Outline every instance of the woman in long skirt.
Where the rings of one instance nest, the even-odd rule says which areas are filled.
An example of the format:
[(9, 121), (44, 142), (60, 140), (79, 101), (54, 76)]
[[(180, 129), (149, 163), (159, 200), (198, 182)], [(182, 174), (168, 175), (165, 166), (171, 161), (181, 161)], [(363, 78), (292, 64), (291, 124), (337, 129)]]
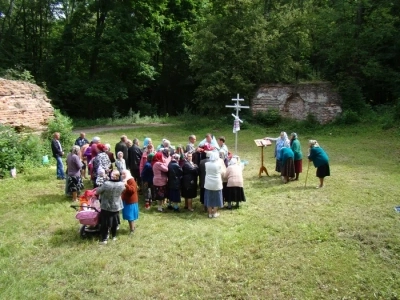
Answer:
[(222, 183), (222, 169), (221, 165), (219, 161), (219, 155), (217, 151), (213, 151), (210, 155), (209, 162), (205, 162), (205, 172), (206, 170), (204, 189), (205, 187), (204, 196), (204, 204), (207, 208), (209, 218), (215, 218), (219, 217), (218, 208), (223, 206), (222, 191), (223, 186)]
[(242, 167), (238, 161), (239, 158), (233, 157), (230, 161), (225, 174), (225, 178), (227, 179), (226, 196), (226, 200), (228, 203), (228, 209), (232, 209), (232, 202), (235, 202), (238, 209), (239, 205), (239, 202), (245, 202), (246, 200), (243, 187), (243, 182)]
[(281, 156), (280, 154), (281, 160), (281, 165), (282, 163), (281, 170), (281, 175), (284, 183), (288, 183), (289, 179), (289, 178), (293, 178), (295, 175), (295, 171), (294, 162), (293, 157), (294, 159), (294, 154), (291, 148), (290, 148), (285, 147), (281, 149)]
[(185, 200), (185, 208), (189, 210), (189, 211), (193, 211), (192, 202), (193, 198), (197, 197), (197, 184), (198, 170), (198, 166), (193, 163), (192, 158), (192, 153), (187, 153), (185, 161), (182, 168), (183, 172), (182, 185), (182, 196)]

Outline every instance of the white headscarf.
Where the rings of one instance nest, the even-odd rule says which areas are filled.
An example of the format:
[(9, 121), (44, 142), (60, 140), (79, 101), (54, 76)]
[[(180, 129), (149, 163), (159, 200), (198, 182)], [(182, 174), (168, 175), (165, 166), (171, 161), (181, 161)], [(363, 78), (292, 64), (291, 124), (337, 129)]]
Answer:
[(283, 147), (290, 147), (290, 141), (286, 132), (282, 132), (280, 133), (284, 135), (279, 138), (283, 141)]
[(216, 151), (211, 151), (209, 158), (209, 161), (218, 161), (219, 159), (219, 153)]
[(234, 157), (230, 159), (232, 160), (229, 161), (229, 165), (233, 165), (237, 164), (237, 159)]

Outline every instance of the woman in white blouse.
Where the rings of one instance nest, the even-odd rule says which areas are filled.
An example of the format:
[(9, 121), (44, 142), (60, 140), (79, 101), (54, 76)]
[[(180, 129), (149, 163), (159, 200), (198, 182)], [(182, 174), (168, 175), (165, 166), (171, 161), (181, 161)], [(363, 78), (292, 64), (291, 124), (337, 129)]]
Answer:
[(219, 160), (219, 154), (217, 151), (213, 151), (210, 155), (209, 160), (205, 165), (206, 172), (204, 188), (205, 188), (204, 199), (204, 204), (207, 208), (209, 218), (217, 218), (219, 215), (218, 208), (223, 206), (222, 188), (223, 190), (222, 177), (224, 176), (221, 164)]

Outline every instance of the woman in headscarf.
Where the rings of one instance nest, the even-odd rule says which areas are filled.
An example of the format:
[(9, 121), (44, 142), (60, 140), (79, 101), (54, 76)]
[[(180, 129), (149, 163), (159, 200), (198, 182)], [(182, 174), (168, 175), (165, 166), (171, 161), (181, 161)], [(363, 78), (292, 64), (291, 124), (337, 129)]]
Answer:
[(232, 202), (236, 202), (236, 207), (239, 208), (239, 202), (245, 202), (246, 200), (244, 193), (243, 186), (243, 182), (242, 167), (238, 161), (238, 158), (234, 157), (229, 161), (229, 164), (226, 170), (225, 177), (227, 181), (226, 194), (226, 200), (228, 203), (228, 209), (232, 209)]
[(290, 147), (282, 147), (280, 155), (282, 167), (281, 165), (281, 174), (284, 184), (288, 183), (289, 179), (289, 178), (293, 178), (295, 175), (294, 158), (294, 154)]
[(313, 162), (314, 166), (317, 168), (316, 172), (316, 176), (319, 178), (320, 182), (319, 186), (315, 188), (320, 188), (324, 187), (324, 179), (326, 176), (330, 176), (329, 158), (325, 151), (321, 148), (316, 140), (310, 140), (309, 143), (310, 148), (309, 152), (308, 159)]
[(205, 163), (205, 178), (204, 189), (205, 187), (204, 196), (204, 204), (207, 208), (209, 218), (215, 218), (219, 217), (218, 208), (223, 206), (223, 200), (222, 191), (223, 187), (222, 182), (222, 176), (225, 176), (222, 173), (222, 169), (220, 161), (219, 154), (217, 151), (212, 151), (209, 158), (209, 161)]
[[(143, 148), (142, 150), (143, 152), (147, 149), (148, 145), (152, 145), (152, 139), (148, 137), (146, 137), (143, 142)], [(153, 147), (154, 149), (154, 146)]]
[(192, 204), (192, 199), (197, 197), (197, 184), (198, 170), (198, 166), (193, 163), (192, 158), (193, 153), (188, 152), (182, 168), (183, 172), (182, 185), (182, 196), (185, 200), (185, 208), (190, 211), (194, 211)]
[(302, 173), (302, 156), (303, 156), (300, 143), (298, 139), (297, 133), (293, 133), (295, 132), (291, 133), (291, 138), (290, 142), (291, 148), (294, 154), (294, 160), (295, 176), (294, 180), (299, 180), (299, 173)]
[[(222, 174), (226, 174), (226, 170), (228, 166), (228, 158), (224, 155), (226, 155), (226, 152), (222, 149), (220, 149), (219, 152), (220, 162), (222, 169)], [(225, 176), (222, 177), (223, 185), (223, 193), (222, 191), (223, 197), (223, 205), (227, 200), (226, 201), (227, 195), (227, 177)]]
[(122, 192), (121, 197), (123, 202), (123, 206), (122, 213), (123, 219), (128, 221), (130, 230), (130, 234), (133, 234), (135, 230), (135, 225), (134, 221), (138, 219), (139, 214), (138, 197), (137, 184), (135, 180), (132, 176), (129, 170), (123, 170), (121, 175), (126, 189)]
[(96, 188), (97, 187), (96, 182), (97, 177), (99, 168), (102, 168), (108, 175), (111, 168), (111, 162), (106, 152), (106, 146), (103, 144), (97, 144), (97, 150), (98, 152), (96, 156), (93, 160), (93, 171), (92, 176), (93, 174), (93, 180), (94, 188)]
[(148, 144), (146, 148), (144, 150), (141, 157), (139, 168), (140, 174), (141, 174), (145, 165), (147, 161), (147, 158), (150, 153), (155, 153), (154, 148), (155, 147), (151, 144)]
[(178, 162), (180, 157), (179, 154), (176, 153), (171, 156), (171, 161), (168, 165), (168, 189), (169, 203), (172, 207), (175, 212), (179, 212), (179, 204), (181, 201), (181, 181), (183, 174), (182, 168), (180, 167)]
[(101, 230), (101, 245), (106, 245), (108, 241), (108, 233), (109, 229), (114, 241), (117, 240), (116, 236), (117, 232), (117, 228), (119, 223), (119, 212), (123, 207), (121, 196), (121, 194), (125, 187), (124, 183), (120, 181), (120, 173), (116, 170), (111, 173), (111, 180), (107, 181), (100, 187), (96, 188), (96, 195), (101, 195), (101, 202), (100, 206), (101, 210), (100, 214)]
[(280, 137), (276, 138), (267, 137), (263, 139), (265, 139), (276, 142), (275, 150), (276, 166), (275, 170), (280, 173), (281, 171), (281, 156), (280, 158), (281, 149), (284, 147), (290, 147), (290, 141), (288, 138), (287, 133), (282, 131), (280, 134)]
[(150, 205), (154, 197), (153, 177), (154, 177), (153, 169), (151, 164), (154, 156), (154, 153), (149, 153), (147, 156), (147, 161), (145, 164), (141, 173), (141, 177), (143, 185), (143, 187), (145, 195), (145, 209), (150, 209)]
[(82, 164), (80, 157), (80, 147), (74, 144), (71, 151), (67, 157), (67, 176), (68, 174), (67, 189), (68, 193), (72, 194), (72, 201), (78, 201), (78, 195), (83, 188), (84, 188), (81, 176), (81, 172)]
[(162, 152), (157, 152), (154, 157), (152, 164), (154, 176), (153, 179), (153, 183), (155, 195), (155, 199), (158, 203), (158, 211), (163, 213), (163, 206), (162, 208), (163, 203), (167, 197), (167, 193), (168, 171), (168, 166), (164, 160)]

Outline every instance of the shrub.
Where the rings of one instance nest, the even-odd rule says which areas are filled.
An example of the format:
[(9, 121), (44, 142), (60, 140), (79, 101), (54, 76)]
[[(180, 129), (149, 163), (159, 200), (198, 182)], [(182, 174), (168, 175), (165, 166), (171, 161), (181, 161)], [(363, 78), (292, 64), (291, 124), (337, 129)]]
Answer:
[(15, 167), (18, 167), (18, 165), (22, 160), (22, 156), (19, 152), (18, 146), (19, 144), (19, 137), (13, 128), (6, 126), (0, 125), (0, 176), (3, 177), (7, 174), (9, 170)]
[(322, 125), (317, 121), (317, 119), (314, 115), (309, 113), (306, 118), (305, 120), (300, 123), (303, 128), (308, 129), (314, 129)]
[(393, 116), (395, 121), (400, 121), (400, 99), (398, 99), (397, 102), (394, 107), (393, 112), (394, 115)]
[(12, 69), (12, 68), (0, 71), (0, 76), (6, 79), (11, 80), (19, 80), (28, 82), (32, 83), (36, 83), (35, 82), (34, 76), (30, 73), (30, 71), (17, 67), (16, 69)]
[(9, 170), (15, 167), (20, 172), (25, 172), (28, 166), (39, 166), (42, 162), (42, 156), (44, 155), (45, 151), (43, 147), (43, 143), (37, 135), (31, 134), (19, 134), (11, 127), (0, 125), (0, 177), (7, 175)]
[(341, 124), (350, 125), (354, 124), (359, 123), (361, 119), (360, 120), (359, 114), (351, 110), (347, 110), (343, 112), (335, 121), (336, 124)]
[(55, 118), (50, 121), (48, 125), (47, 129), (43, 134), (43, 139), (49, 142), (51, 141), (55, 132), (60, 132), (60, 142), (64, 149), (68, 150), (72, 146), (74, 142), (74, 138), (72, 133), (73, 125), (72, 120), (68, 117), (63, 115), (59, 110), (55, 110)]
[(277, 125), (282, 119), (281, 114), (280, 116), (279, 110), (275, 109), (270, 109), (266, 112), (257, 112), (254, 116), (254, 118), (258, 124), (262, 125), (269, 126)]
[(365, 108), (366, 104), (365, 105), (365, 100), (360, 86), (355, 79), (347, 78), (341, 82), (338, 86), (339, 92), (342, 98), (342, 108), (346, 111), (358, 112), (358, 113), (362, 112)]

